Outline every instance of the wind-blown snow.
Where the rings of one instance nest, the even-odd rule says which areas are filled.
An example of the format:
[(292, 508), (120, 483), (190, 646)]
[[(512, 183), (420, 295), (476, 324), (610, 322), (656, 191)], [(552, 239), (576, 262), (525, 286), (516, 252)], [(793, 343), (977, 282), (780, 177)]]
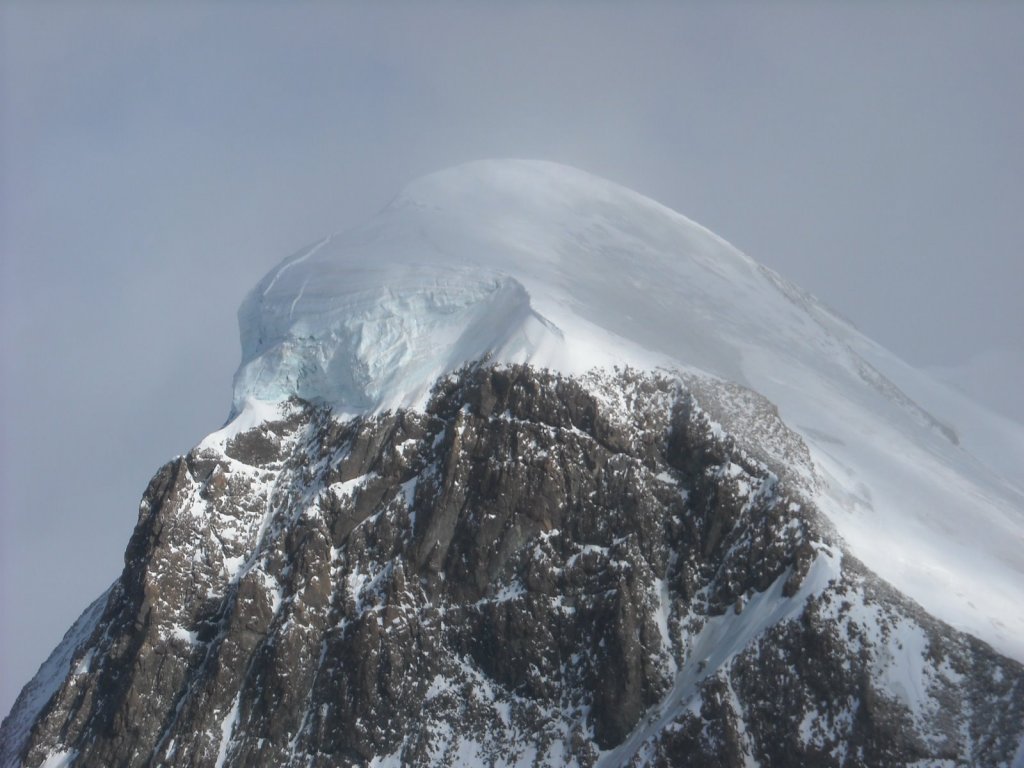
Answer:
[(366, 225), (321, 241), (286, 260), (256, 285), (239, 310), (243, 357), (235, 382), (234, 409), (247, 424), (261, 412), (255, 403), (280, 401), (294, 395), (331, 404), (340, 415), (423, 404), (434, 379), (466, 363), (481, 360), (529, 363), (569, 373), (616, 365), (701, 371), (745, 385), (776, 403), (784, 420), (806, 439), (824, 483), (818, 501), (858, 558), (939, 617), (1024, 661), (1024, 427), (1000, 418), (908, 367), (809, 296), (692, 221), (636, 193), (572, 168), (536, 161), (482, 161), (443, 171), (415, 182)]
[(970, 359), (955, 365), (931, 365), (926, 370), (929, 375), (976, 400), (987, 405), (997, 412), (1009, 416), (1020, 424), (1024, 424), (1024, 400), (1020, 395), (1020, 381), (1024, 373), (1024, 347), (1018, 345), (981, 349)]

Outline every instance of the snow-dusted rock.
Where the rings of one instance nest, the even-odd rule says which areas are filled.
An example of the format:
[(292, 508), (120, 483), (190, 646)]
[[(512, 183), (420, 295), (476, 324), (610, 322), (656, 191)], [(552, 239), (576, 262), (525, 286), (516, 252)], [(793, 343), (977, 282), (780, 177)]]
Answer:
[(704, 372), (757, 391), (776, 405), (783, 420), (806, 440), (824, 482), (817, 500), (858, 557), (933, 613), (1024, 661), (1024, 427), (993, 415), (907, 366), (808, 295), (694, 222), (639, 194), (575, 169), (543, 161), (478, 161), (416, 180), (367, 224), (316, 243), (275, 267), (250, 293), (239, 312), (243, 357), (235, 382), (235, 411), (249, 399), (279, 401), (295, 395), (351, 415), (397, 407), (422, 407), (436, 378), (475, 360), (527, 363), (573, 375), (616, 365)]
[(322, 240), (281, 263), (254, 288), (239, 311), (243, 352), (229, 424), (157, 472), (144, 496), (121, 578), (82, 617), (23, 693), (0, 729), (0, 766), (283, 765), (1009, 765), (1024, 733), (1024, 432), (910, 369), (809, 296), (688, 219), (628, 190), (561, 165), (489, 160), (445, 171), (415, 182), (365, 226)]
[[(826, 522), (805, 497), (807, 452), (756, 394), (693, 378), (682, 380), (636, 373), (570, 379), (524, 367), (480, 368), (441, 382), (424, 413), (404, 411), (340, 422), (313, 405), (284, 404), (275, 420), (209, 442), (160, 470), (147, 491), (120, 581), (55, 655), (65, 670), (27, 689), (25, 707), (36, 707), (31, 692), (48, 683), (54, 694), (30, 721), (16, 717), (0, 736), (30, 767), (65, 758), (77, 766), (372, 766), (875, 765), (1007, 765), (1024, 729), (1024, 669), (985, 645), (934, 620), (843, 553)], [(722, 409), (759, 416), (734, 435), (709, 415)]]

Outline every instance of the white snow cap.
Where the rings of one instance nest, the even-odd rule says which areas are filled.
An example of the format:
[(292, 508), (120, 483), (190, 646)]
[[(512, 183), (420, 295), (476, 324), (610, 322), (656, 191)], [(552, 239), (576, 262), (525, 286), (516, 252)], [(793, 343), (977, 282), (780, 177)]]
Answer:
[(480, 161), (416, 180), (367, 225), (326, 239), (299, 252), (270, 273), (247, 298), (239, 313), (244, 357), (235, 385), (236, 408), (247, 396), (273, 400), (293, 395), (329, 402), (344, 412), (419, 405), (431, 381), (464, 363), (483, 359), (530, 362), (572, 372), (615, 363), (700, 362), (738, 377), (734, 356), (703, 348), (706, 340), (679, 334), (680, 324), (706, 323), (722, 311), (710, 289), (727, 296), (757, 278), (757, 266), (719, 238), (680, 215), (632, 191), (566, 166), (534, 161)]
[(777, 404), (783, 419), (806, 439), (826, 484), (819, 501), (858, 557), (936, 614), (1024, 660), (1024, 429), (1000, 418), (906, 365), (808, 295), (691, 220), (633, 191), (572, 168), (541, 161), (487, 160), (458, 166), (415, 181), (367, 224), (316, 243), (282, 262), (249, 293), (239, 312), (243, 353), (233, 392), (236, 414), (253, 401), (279, 401), (295, 394), (349, 414), (423, 405), (432, 381), (469, 361), (528, 362), (571, 374), (610, 365), (697, 370), (749, 386)]

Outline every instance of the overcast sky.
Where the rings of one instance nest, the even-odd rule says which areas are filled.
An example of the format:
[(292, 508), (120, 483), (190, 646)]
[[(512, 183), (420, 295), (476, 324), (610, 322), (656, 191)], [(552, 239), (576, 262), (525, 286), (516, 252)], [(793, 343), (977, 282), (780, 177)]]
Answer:
[(193, 445), (226, 418), (239, 351), (235, 312), (245, 292), (276, 262), (311, 241), (362, 220), (420, 174), (472, 159), (509, 156), (558, 160), (615, 180), (679, 210), (814, 293), (914, 365), (956, 367), (982, 355), (992, 406), (1019, 415), (1024, 261), (1024, 57), (1021, 52), (1024, 4), (937, 3), (794, 5), (515, 3), (423, 5), (71, 4), (5, 2), (0, 7), (0, 418), (0, 715), (84, 607), (118, 575), (144, 484), (160, 465)]

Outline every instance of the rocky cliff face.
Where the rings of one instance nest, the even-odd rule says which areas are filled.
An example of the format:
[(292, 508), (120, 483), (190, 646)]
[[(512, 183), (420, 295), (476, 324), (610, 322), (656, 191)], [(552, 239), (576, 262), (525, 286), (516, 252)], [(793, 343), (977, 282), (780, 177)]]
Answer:
[(817, 480), (804, 444), (781, 423), (768, 401), (742, 388), (696, 377), (665, 378), (629, 371), (571, 379), (523, 366), (469, 368), (439, 383), (425, 412), (401, 411), (341, 422), (329, 410), (293, 400), (275, 421), (201, 447), (161, 468), (147, 488), (119, 581), (85, 614), (21, 698), (0, 732), (3, 765), (143, 766), (358, 765), (1009, 765), (1024, 730), (1024, 669), (978, 641), (932, 619), (847, 555), (807, 498)]

